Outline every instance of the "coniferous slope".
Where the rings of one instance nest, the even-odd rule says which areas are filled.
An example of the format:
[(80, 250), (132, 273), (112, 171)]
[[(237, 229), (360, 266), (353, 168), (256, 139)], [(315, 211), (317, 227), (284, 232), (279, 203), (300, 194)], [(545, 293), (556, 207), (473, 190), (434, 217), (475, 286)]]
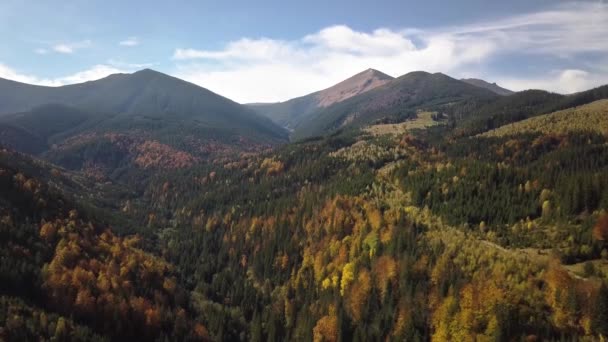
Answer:
[(345, 100), (352, 97), (366, 92), (391, 81), (394, 78), (374, 69), (368, 69), (345, 80), (329, 88), (310, 94), (283, 102), (277, 103), (259, 103), (246, 105), (260, 114), (268, 117), (278, 124), (291, 129), (295, 127), (302, 121), (317, 110)]
[(59, 141), (64, 137), (76, 134), (84, 129), (86, 124), (91, 127), (101, 119), (101, 118), (89, 112), (58, 104), (49, 104), (37, 107), (29, 111), (14, 114), (10, 114), (0, 117), (0, 142), (16, 150), (32, 154), (39, 154), (49, 149), (53, 142)]
[(443, 111), (454, 105), (464, 103), (487, 103), (499, 96), (486, 89), (480, 88), (452, 78), (440, 73), (432, 74), (420, 71), (406, 74), (383, 85), (367, 92), (319, 110), (297, 126), (293, 134), (294, 138), (298, 139), (330, 132), (346, 127), (356, 127), (379, 120), (398, 122), (415, 116), (416, 109), (433, 109), (439, 111)]
[(459, 127), (456, 132), (460, 135), (472, 135), (496, 128), (506, 124), (526, 119), (534, 116), (583, 105), (598, 100), (608, 98), (608, 84), (593, 89), (569, 95), (562, 95), (541, 90), (528, 90), (516, 93), (507, 97), (501, 97), (489, 103), (479, 106), (470, 107), (457, 105), (449, 109), (447, 114), (457, 122)]
[(596, 132), (601, 134), (608, 135), (608, 100), (599, 100), (592, 103), (573, 108), (563, 110), (530, 118), (525, 120), (505, 125), (491, 131), (486, 132), (481, 136), (492, 137), (499, 137), (507, 135), (511, 135), (527, 133), (537, 133), (562, 135), (572, 132)]

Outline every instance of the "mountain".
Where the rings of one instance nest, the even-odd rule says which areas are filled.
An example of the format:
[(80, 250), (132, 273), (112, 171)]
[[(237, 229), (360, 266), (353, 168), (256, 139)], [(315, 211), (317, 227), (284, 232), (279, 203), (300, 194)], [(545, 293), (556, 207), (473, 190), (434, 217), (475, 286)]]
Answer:
[(490, 83), (480, 79), (470, 78), (466, 79), (461, 79), (461, 81), (468, 83), (475, 86), (487, 89), (499, 95), (501, 95), (505, 96), (513, 94), (514, 92), (508, 89), (500, 87), (495, 83)]
[(180, 122), (190, 129), (192, 125), (202, 128), (220, 130), (237, 135), (271, 141), (280, 141), (284, 139), (284, 132), (269, 121), (260, 117), (239, 104), (196, 85), (149, 69), (129, 74), (115, 74), (99, 80), (59, 87), (44, 87), (24, 84), (6, 80), (0, 80), (0, 113), (11, 113), (30, 110), (36, 107), (52, 103), (67, 105), (88, 111), (106, 113), (108, 120), (103, 126), (113, 128), (117, 125), (130, 126), (158, 126), (155, 120), (166, 120), (165, 124), (176, 125)]
[(415, 116), (416, 110), (423, 109), (442, 111), (459, 103), (470, 103), (475, 101), (484, 103), (493, 101), (498, 95), (486, 89), (480, 88), (439, 73), (434, 74), (420, 71), (409, 73), (366, 92), (321, 109), (310, 115), (308, 119), (300, 123), (296, 128), (293, 137), (297, 139), (327, 133), (348, 126), (354, 127), (380, 120), (401, 121)]
[(262, 115), (266, 116), (282, 126), (290, 128), (297, 126), (299, 122), (306, 119), (309, 115), (319, 109), (331, 106), (332, 104), (340, 102), (352, 97), (366, 92), (391, 81), (394, 78), (374, 69), (367, 69), (329, 88), (320, 91), (279, 103), (264, 103), (248, 104), (247, 106)]
[(139, 164), (149, 167), (155, 166), (178, 167), (188, 166), (202, 159), (213, 158), (221, 154), (258, 150), (287, 141), (287, 131), (270, 120), (239, 104), (198, 86), (152, 70), (147, 69), (130, 74), (117, 74), (95, 81), (60, 87), (42, 87), (0, 79), (0, 142), (23, 152), (42, 154), (48, 159), (70, 168), (81, 168), (87, 165), (101, 165), (105, 173), (139, 160)]

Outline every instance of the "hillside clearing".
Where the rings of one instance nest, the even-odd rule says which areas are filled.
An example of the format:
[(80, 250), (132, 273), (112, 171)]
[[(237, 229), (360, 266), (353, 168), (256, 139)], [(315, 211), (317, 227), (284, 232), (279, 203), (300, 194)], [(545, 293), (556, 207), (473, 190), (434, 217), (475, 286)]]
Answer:
[(429, 127), (434, 126), (440, 123), (432, 119), (432, 115), (436, 113), (426, 111), (417, 113), (417, 118), (400, 123), (392, 124), (383, 124), (373, 125), (368, 127), (363, 130), (368, 133), (374, 136), (387, 135), (394, 135), (403, 134), (411, 130), (418, 129), (423, 129)]

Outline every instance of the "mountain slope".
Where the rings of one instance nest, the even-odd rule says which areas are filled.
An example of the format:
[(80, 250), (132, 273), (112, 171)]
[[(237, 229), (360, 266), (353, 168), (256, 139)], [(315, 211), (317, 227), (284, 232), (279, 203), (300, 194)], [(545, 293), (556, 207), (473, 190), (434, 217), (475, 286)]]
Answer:
[(296, 129), (293, 135), (296, 139), (330, 132), (346, 126), (358, 126), (382, 119), (393, 121), (400, 121), (415, 116), (416, 109), (424, 109), (443, 110), (458, 103), (475, 101), (490, 102), (498, 96), (489, 90), (470, 85), (440, 73), (432, 74), (424, 72), (413, 72), (402, 76), (384, 85), (318, 111), (306, 121), (301, 123)]
[(461, 82), (462, 81), (475, 86), (487, 89), (499, 95), (501, 95), (505, 96), (513, 94), (514, 92), (508, 89), (500, 87), (495, 83), (490, 83), (480, 79), (470, 78), (466, 79), (461, 79)]
[(329, 88), (307, 95), (279, 103), (260, 103), (246, 105), (258, 113), (268, 117), (280, 125), (291, 128), (296, 126), (309, 115), (320, 108), (324, 108), (352, 97), (366, 92), (377, 87), (387, 83), (394, 78), (374, 69), (368, 69), (345, 80)]
[(53, 142), (60, 141), (62, 137), (68, 136), (73, 132), (79, 132), (87, 125), (92, 126), (100, 120), (92, 113), (87, 112), (74, 108), (57, 104), (48, 104), (33, 109), (29, 111), (13, 114), (4, 115), (0, 117), (0, 141), (6, 145), (20, 151), (32, 154), (37, 154), (49, 149)]
[(597, 132), (601, 134), (608, 135), (608, 100), (599, 100), (588, 104), (573, 108), (563, 110), (530, 118), (525, 120), (502, 126), (494, 130), (486, 132), (481, 136), (492, 136), (497, 137), (534, 132), (541, 132), (545, 134), (565, 134), (569, 132)]
[[(200, 325), (197, 334), (196, 325), (182, 303), (188, 294), (177, 285), (175, 275), (167, 261), (138, 247), (141, 240), (139, 236), (118, 236), (114, 228), (107, 225), (107, 214), (102, 221), (80, 202), (76, 202), (56, 185), (64, 183), (64, 175), (59, 171), (26, 156), (0, 149), (0, 261), (0, 340), (16, 341), (27, 340), (97, 341), (122, 340), (130, 338), (147, 341), (157, 340), (157, 336), (168, 336), (172, 340), (203, 340), (205, 336)], [(78, 188), (84, 198), (96, 189)], [(47, 321), (57, 321), (57, 327), (47, 328)], [(173, 328), (175, 320), (180, 320), (183, 328)]]
[(523, 120), (538, 115), (545, 114), (586, 104), (599, 100), (608, 98), (608, 85), (606, 85), (585, 91), (569, 95), (563, 95), (540, 90), (527, 90), (519, 92), (509, 96), (500, 97), (489, 103), (471, 108), (454, 106), (451, 114), (459, 120), (459, 127), (457, 131), (459, 135), (472, 135), (484, 132), (501, 126), (507, 124)]

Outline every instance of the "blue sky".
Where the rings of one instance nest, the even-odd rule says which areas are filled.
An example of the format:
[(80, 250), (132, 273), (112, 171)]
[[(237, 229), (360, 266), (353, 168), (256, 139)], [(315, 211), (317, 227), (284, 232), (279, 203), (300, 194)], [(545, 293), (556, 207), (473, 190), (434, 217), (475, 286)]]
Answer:
[(579, 91), (608, 82), (608, 5), (602, 1), (472, 1), (330, 1), (193, 1), (96, 1), (74, 0), (50, 1), (3, 0), (0, 4), (0, 77), (31, 83), (56, 86), (96, 79), (118, 72), (131, 72), (148, 67), (185, 79), (240, 102), (281, 101), (324, 88), (367, 68), (375, 68), (395, 76), (416, 70), (445, 73), (454, 77), (479, 77), (516, 90), (539, 88), (565, 93)]

